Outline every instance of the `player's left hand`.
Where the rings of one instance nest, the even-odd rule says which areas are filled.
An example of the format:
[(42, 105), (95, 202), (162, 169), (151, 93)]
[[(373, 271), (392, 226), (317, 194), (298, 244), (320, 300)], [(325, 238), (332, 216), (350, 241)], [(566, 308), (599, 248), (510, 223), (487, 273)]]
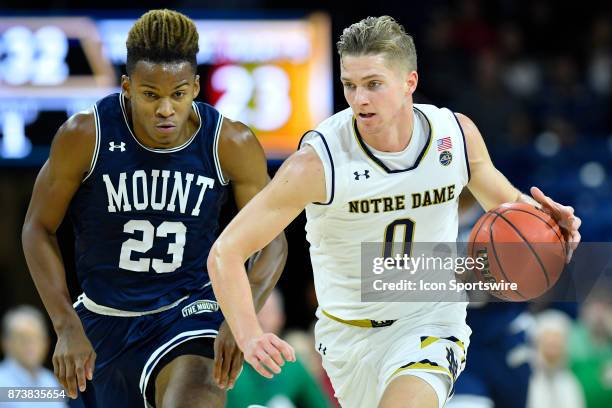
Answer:
[(531, 187), (530, 192), (534, 199), (541, 205), (541, 209), (555, 219), (563, 232), (566, 243), (566, 263), (569, 263), (572, 257), (574, 251), (578, 245), (581, 239), (581, 235), (578, 230), (581, 224), (581, 220), (579, 217), (575, 216), (573, 207), (559, 204), (546, 195), (537, 187)]
[(232, 389), (237, 378), (242, 368), (244, 360), (243, 354), (239, 348), (227, 323), (223, 322), (221, 325), (214, 343), (214, 350), (215, 354), (213, 376), (214, 380), (221, 389)]

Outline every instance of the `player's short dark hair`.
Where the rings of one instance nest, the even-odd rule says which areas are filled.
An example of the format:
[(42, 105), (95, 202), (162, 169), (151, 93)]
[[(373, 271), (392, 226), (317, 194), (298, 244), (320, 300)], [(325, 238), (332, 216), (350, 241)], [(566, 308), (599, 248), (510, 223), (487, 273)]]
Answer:
[(148, 11), (138, 19), (130, 30), (126, 41), (127, 53), (127, 61), (126, 68), (128, 75), (132, 73), (137, 62), (143, 61), (158, 63), (187, 62), (191, 64), (195, 73), (197, 69), (196, 55), (199, 50), (198, 44), (199, 36), (194, 22), (186, 16), (178, 12), (166, 9)]

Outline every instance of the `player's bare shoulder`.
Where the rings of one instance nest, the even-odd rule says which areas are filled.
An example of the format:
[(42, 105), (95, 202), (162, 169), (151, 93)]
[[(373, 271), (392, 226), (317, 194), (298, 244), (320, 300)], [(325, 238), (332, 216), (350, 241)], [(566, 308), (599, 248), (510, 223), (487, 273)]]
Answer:
[(73, 115), (59, 128), (54, 137), (49, 158), (49, 162), (52, 167), (56, 167), (69, 168), (74, 171), (84, 175), (89, 169), (96, 143), (96, 120), (94, 110), (88, 110), (79, 112)]
[[(241, 177), (245, 174), (252, 174), (261, 167), (263, 171), (267, 176), (265, 154), (261, 145), (251, 130), (241, 122), (224, 118), (219, 138), (219, 155), (225, 176), (231, 179)], [(299, 186), (299, 195), (308, 195), (307, 202), (315, 202), (325, 198), (325, 176), (322, 162), (315, 151), (309, 146), (304, 146), (287, 158), (277, 173), (274, 180), (275, 183), (284, 183)]]
[(463, 130), (467, 137), (469, 133), (471, 135), (477, 132), (479, 133), (478, 129), (473, 121), (466, 115), (462, 113), (456, 112), (455, 111), (455, 115)]
[(294, 168), (292, 171), (305, 177), (318, 177), (316, 178), (324, 177), (324, 169), (323, 164), (319, 156), (314, 149), (314, 148), (308, 145), (304, 145), (300, 149), (290, 156), (286, 163), (290, 166)]
[(249, 127), (239, 121), (235, 121), (224, 117), (219, 134), (218, 149), (219, 158), (223, 172), (225, 178), (235, 181), (249, 174), (254, 175), (258, 174), (267, 179), (267, 165), (264, 150), (256, 137)]
[(275, 181), (280, 183), (286, 185), (289, 190), (293, 190), (292, 195), (304, 205), (316, 202), (325, 202), (326, 196), (325, 171), (321, 160), (313, 148), (309, 145), (305, 145), (286, 159), (275, 176)]
[(224, 117), (221, 126), (219, 137), (219, 150), (222, 155), (225, 150), (232, 150), (250, 148), (257, 148), (263, 150), (258, 140), (250, 128), (241, 122)]
[(490, 160), (483, 137), (476, 125), (469, 117), (461, 113), (455, 112), (455, 114), (464, 134), (470, 167), (478, 166), (484, 163), (489, 164)]
[(95, 115), (93, 110), (85, 110), (75, 114), (66, 120), (58, 130), (54, 139), (54, 142), (62, 141), (68, 138), (71, 143), (78, 145), (77, 148), (82, 145), (91, 145), (95, 144), (96, 134), (96, 122)]

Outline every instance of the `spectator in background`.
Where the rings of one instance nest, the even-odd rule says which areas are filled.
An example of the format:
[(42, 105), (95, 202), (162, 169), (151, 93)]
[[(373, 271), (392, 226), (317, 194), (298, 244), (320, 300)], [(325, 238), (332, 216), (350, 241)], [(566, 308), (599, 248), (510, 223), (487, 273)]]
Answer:
[(530, 98), (539, 91), (541, 84), (541, 71), (540, 67), (535, 60), (529, 57), (524, 48), (524, 37), (523, 33), (518, 25), (511, 23), (506, 23), (501, 26), (499, 30), (499, 46), (503, 61), (502, 76), (502, 80), (505, 85), (507, 90), (515, 96), (524, 99)]
[(465, 87), (465, 79), (469, 74), (469, 66), (466, 54), (458, 51), (453, 41), (453, 21), (447, 9), (439, 8), (433, 12), (430, 20), (427, 24), (424, 40), (425, 44), (419, 56), (423, 71), (428, 73), (419, 79), (421, 88), (426, 91), (423, 96), (427, 98), (423, 103), (432, 103), (432, 101), (445, 105), (451, 103), (450, 98), (457, 93), (458, 89)]
[(561, 49), (567, 49), (567, 42), (558, 44), (560, 38), (565, 39), (564, 35), (569, 35), (567, 29), (563, 30), (562, 14), (558, 13), (551, 0), (533, 0), (524, 4), (521, 13), (521, 24), (525, 32), (525, 36), (529, 39), (527, 46), (532, 51), (540, 56), (548, 56), (559, 51)]
[[(2, 346), (5, 358), (0, 364), (0, 387), (36, 387), (61, 387), (52, 372), (42, 366), (49, 350), (49, 339), (45, 320), (41, 312), (31, 306), (23, 305), (10, 310), (4, 315), (2, 322)], [(46, 408), (62, 408), (67, 406), (62, 402), (0, 402), (0, 408), (33, 408), (37, 407)]]
[(612, 92), (612, 22), (609, 17), (600, 17), (595, 20), (591, 27), (590, 39), (588, 47), (589, 59), (589, 64), (587, 73), (588, 81), (590, 88), (597, 94), (608, 98)]
[(612, 400), (612, 303), (609, 290), (611, 284), (606, 285), (598, 285), (601, 289), (590, 297), (584, 304), (580, 312), (581, 319), (571, 332), (569, 346), (570, 364), (573, 371), (584, 389), (588, 408), (610, 408)]
[(612, 114), (612, 19), (608, 16), (597, 18), (593, 23), (591, 28), (590, 41), (586, 48), (588, 55), (587, 79), (589, 87), (595, 94), (607, 113), (606, 116), (607, 120), (605, 124), (607, 131), (612, 125), (610, 118)]
[(485, 5), (483, 1), (479, 0), (465, 0), (459, 3), (457, 12), (459, 16), (454, 25), (453, 30), (453, 37), (457, 46), (466, 52), (473, 55), (477, 55), (486, 50), (496, 47), (496, 33), (485, 17), (483, 16), (482, 11)]
[(573, 56), (569, 55), (561, 55), (553, 59), (548, 67), (548, 78), (536, 103), (535, 114), (542, 119), (546, 128), (554, 131), (560, 136), (563, 145), (571, 145), (576, 142), (578, 136), (596, 137), (606, 133), (606, 110), (600, 99), (589, 89), (585, 86), (579, 74), (579, 68)]
[(474, 86), (464, 86), (456, 96), (452, 105), (452, 109), (459, 112), (463, 112), (474, 120), (483, 136), (488, 148), (493, 148), (497, 145), (503, 144), (506, 148), (514, 141), (506, 136), (512, 131), (510, 125), (516, 116), (520, 116), (524, 111), (520, 100), (508, 92), (501, 79), (502, 66), (498, 55), (493, 51), (481, 52), (476, 59), (475, 70), (473, 74)]
[(527, 408), (585, 408), (584, 394), (579, 382), (568, 367), (567, 358), (567, 343), (572, 321), (562, 312), (555, 310), (548, 310), (539, 314), (536, 318), (536, 322), (533, 333), (533, 340), (535, 347), (535, 357), (533, 361), (533, 373), (529, 386)]
[[(236, 382), (235, 387), (228, 392), (226, 408), (243, 408), (258, 404), (270, 408), (291, 408), (295, 407), (308, 408), (322, 408), (331, 407), (331, 403), (298, 357), (295, 363), (285, 365), (280, 373), (275, 375), (272, 379), (267, 379), (256, 372), (249, 364), (244, 364), (242, 372)], [(278, 335), (282, 332), (285, 322), (285, 315), (283, 301), (281, 294), (274, 290), (258, 314), (258, 318), (264, 332), (270, 332)]]

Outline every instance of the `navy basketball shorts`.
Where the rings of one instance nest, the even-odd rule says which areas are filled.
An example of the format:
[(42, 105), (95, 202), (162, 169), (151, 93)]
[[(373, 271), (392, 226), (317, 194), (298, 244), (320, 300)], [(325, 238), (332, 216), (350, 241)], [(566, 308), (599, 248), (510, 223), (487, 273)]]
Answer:
[(79, 397), (84, 407), (110, 407), (114, 408), (155, 406), (154, 395), (155, 376), (163, 366), (179, 355), (194, 354), (214, 359), (214, 340), (223, 321), (223, 316), (214, 297), (211, 285), (208, 285), (171, 309), (152, 314), (133, 317), (108, 316), (95, 313), (78, 304), (76, 310), (83, 324), (87, 336), (91, 342), (97, 355), (93, 380), (87, 383), (87, 390)]

